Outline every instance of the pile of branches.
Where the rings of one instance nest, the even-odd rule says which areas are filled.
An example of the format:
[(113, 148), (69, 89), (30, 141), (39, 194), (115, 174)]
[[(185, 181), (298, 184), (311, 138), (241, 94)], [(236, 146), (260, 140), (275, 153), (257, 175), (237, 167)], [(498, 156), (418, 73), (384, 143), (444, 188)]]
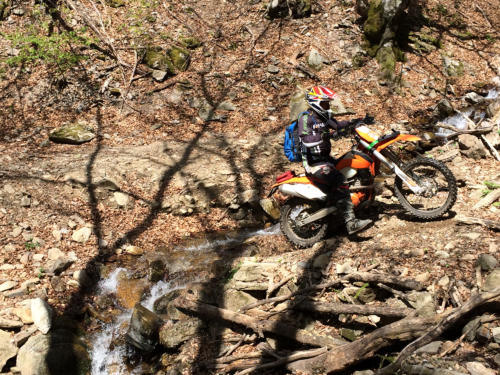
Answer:
[[(388, 293), (407, 303), (411, 294), (424, 289), (423, 285), (415, 280), (378, 272), (375, 265), (361, 272), (355, 272), (289, 293), (271, 297), (273, 292), (291, 279), (286, 277), (280, 282), (269, 285), (266, 298), (245, 306), (234, 312), (205, 302), (189, 294), (182, 294), (174, 302), (177, 309), (199, 317), (206, 322), (218, 321), (228, 326), (240, 325), (244, 332), (236, 344), (230, 347), (211, 363), (216, 373), (234, 373), (238, 375), (253, 373), (261, 373), (265, 370), (281, 367), (310, 374), (331, 373), (347, 369), (364, 360), (374, 357), (384, 348), (391, 348), (396, 343), (408, 343), (391, 364), (378, 370), (377, 374), (395, 374), (406, 365), (407, 359), (419, 348), (435, 340), (480, 306), (488, 308), (492, 301), (500, 302), (500, 288), (482, 292), (475, 287), (465, 304), (452, 284), (445, 296), (441, 296), (443, 302), (438, 314), (434, 309), (425, 312), (412, 308), (409, 302), (407, 307), (398, 307), (377, 301), (367, 304), (360, 304), (351, 297), (338, 302), (325, 302), (327, 295), (339, 295), (340, 289), (361, 283), (378, 292)], [(324, 321), (336, 315), (353, 316), (375, 316), (380, 318), (372, 331), (348, 341), (341, 339), (338, 335), (317, 333), (298, 328), (288, 322), (294, 320), (280, 319), (280, 315), (289, 317), (300, 311)], [(294, 342), (300, 350), (288, 351), (275, 351), (263, 340), (269, 336), (283, 338), (287, 343)], [(253, 344), (253, 350), (246, 349), (234, 355), (236, 349), (249, 342)], [(448, 351), (456, 350), (462, 337)]]

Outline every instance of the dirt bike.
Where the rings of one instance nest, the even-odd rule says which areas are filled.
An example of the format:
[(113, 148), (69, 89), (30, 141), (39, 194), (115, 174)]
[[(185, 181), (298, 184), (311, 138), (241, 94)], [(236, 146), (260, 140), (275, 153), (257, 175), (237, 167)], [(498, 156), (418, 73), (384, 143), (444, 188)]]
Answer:
[[(397, 131), (379, 137), (363, 120), (357, 120), (346, 128), (347, 134), (353, 138), (354, 142), (352, 149), (335, 161), (335, 166), (345, 177), (349, 186), (351, 199), (356, 209), (373, 201), (378, 189), (375, 179), (378, 175), (387, 177), (388, 172), (394, 176), (394, 192), (400, 203), (410, 215), (420, 219), (429, 220), (440, 217), (450, 210), (457, 198), (457, 187), (454, 175), (443, 163), (434, 159), (418, 156), (404, 163), (391, 145), (398, 141), (416, 142), (422, 139), (414, 135), (404, 134)], [(327, 195), (317, 186), (318, 182), (305, 175), (297, 175), (289, 170), (277, 178), (269, 193), (269, 198), (279, 191), (285, 201), (280, 210), (280, 226), (282, 231), (291, 242), (300, 247), (308, 247), (321, 240), (326, 235), (329, 223), (326, 217), (338, 211), (334, 203), (326, 205)]]

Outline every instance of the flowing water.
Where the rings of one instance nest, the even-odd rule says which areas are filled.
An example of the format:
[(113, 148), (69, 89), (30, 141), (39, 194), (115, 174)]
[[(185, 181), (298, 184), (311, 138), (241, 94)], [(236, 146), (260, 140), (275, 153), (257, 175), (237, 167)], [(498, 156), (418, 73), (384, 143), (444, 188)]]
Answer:
[[(92, 348), (90, 354), (92, 363), (91, 370), (91, 375), (110, 375), (141, 374), (140, 365), (132, 370), (127, 364), (127, 359), (133, 351), (125, 344), (123, 339), (128, 329), (128, 324), (132, 314), (132, 309), (125, 309), (122, 313), (114, 318), (112, 323), (102, 325), (101, 329), (91, 337)], [(279, 234), (279, 224), (267, 229), (240, 233), (210, 240), (195, 241), (197, 244), (180, 247), (172, 250), (173, 258), (169, 259), (169, 269), (172, 265), (171, 261), (175, 262), (175, 258), (183, 258), (183, 263), (179, 262), (177, 268), (184, 267), (183, 271), (190, 271), (200, 266), (200, 257), (207, 267), (211, 260), (217, 259), (221, 254), (215, 254), (216, 250), (220, 253), (221, 248), (226, 249), (240, 245), (246, 240), (252, 237)], [(206, 281), (198, 276), (181, 276), (168, 282), (160, 281), (151, 286), (141, 303), (146, 309), (153, 310), (154, 301), (173, 290), (182, 289), (189, 283)], [(98, 286), (98, 293), (102, 295), (114, 295), (117, 290), (120, 277), (134, 271), (123, 268), (117, 268), (105, 279), (101, 280)], [(184, 275), (194, 274), (199, 276), (201, 272), (184, 272)], [(202, 254), (209, 255), (214, 252), (213, 257), (207, 256), (203, 258)]]

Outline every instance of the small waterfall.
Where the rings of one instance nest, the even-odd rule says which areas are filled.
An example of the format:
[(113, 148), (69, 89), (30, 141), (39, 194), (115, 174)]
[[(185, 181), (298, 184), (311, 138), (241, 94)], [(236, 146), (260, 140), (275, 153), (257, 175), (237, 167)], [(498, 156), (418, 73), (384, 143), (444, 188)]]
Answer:
[[(127, 331), (129, 322), (132, 315), (132, 309), (125, 311), (114, 319), (112, 323), (102, 325), (102, 329), (91, 337), (92, 348), (90, 353), (91, 359), (91, 375), (126, 375), (130, 374), (141, 373), (140, 369), (132, 370), (126, 366), (126, 360), (131, 350), (125, 345), (115, 345), (121, 342)], [(199, 245), (179, 248), (176, 250), (181, 250), (193, 252), (206, 252), (223, 247), (228, 247), (243, 243), (246, 239), (257, 236), (262, 236), (279, 234), (280, 229), (278, 224), (269, 228), (253, 231), (244, 232), (234, 236), (227, 236), (223, 239), (218, 239), (211, 241), (207, 241)], [(148, 294), (141, 303), (143, 306), (152, 311), (154, 303), (160, 297), (174, 290), (184, 289), (188, 283), (195, 282), (201, 282), (204, 280), (198, 279), (183, 280), (175, 279), (167, 282), (163, 281), (159, 281), (152, 286)], [(107, 278), (100, 281), (98, 285), (98, 293), (105, 294), (115, 294), (118, 284), (118, 276), (123, 272), (130, 273), (129, 270), (120, 267), (111, 272)]]

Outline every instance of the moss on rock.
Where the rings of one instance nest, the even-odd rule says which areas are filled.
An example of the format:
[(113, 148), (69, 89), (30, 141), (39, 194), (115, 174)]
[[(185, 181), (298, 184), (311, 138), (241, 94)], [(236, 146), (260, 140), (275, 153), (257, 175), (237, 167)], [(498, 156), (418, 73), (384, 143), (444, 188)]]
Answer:
[(123, 0), (105, 0), (106, 5), (107, 5), (113, 8), (116, 8), (120, 7), (125, 6), (125, 1)]
[(168, 50), (168, 55), (170, 58), (171, 63), (175, 69), (179, 70), (180, 71), (186, 71), (189, 66), (190, 60), (190, 55), (189, 51), (186, 50), (175, 46)]
[(173, 65), (171, 61), (167, 55), (163, 52), (161, 48), (156, 47), (146, 48), (144, 55), (144, 63), (152, 69), (159, 70), (167, 72), (171, 74), (175, 74), (175, 70)]
[(189, 49), (195, 49), (201, 46), (202, 44), (200, 40), (199, 40), (195, 37), (181, 37), (180, 40), (183, 46)]
[(380, 40), (384, 32), (385, 28), (384, 9), (383, 5), (382, 0), (371, 0), (368, 12), (368, 16), (364, 24), (364, 33), (367, 39), (373, 44), (377, 44)]
[(381, 78), (385, 80), (392, 81), (394, 78), (394, 73), (396, 62), (396, 55), (393, 50), (392, 43), (387, 43), (378, 50), (376, 57), (380, 67)]
[(9, 14), (10, 10), (10, 5), (8, 0), (0, 0), (0, 21), (1, 21), (7, 18)]

